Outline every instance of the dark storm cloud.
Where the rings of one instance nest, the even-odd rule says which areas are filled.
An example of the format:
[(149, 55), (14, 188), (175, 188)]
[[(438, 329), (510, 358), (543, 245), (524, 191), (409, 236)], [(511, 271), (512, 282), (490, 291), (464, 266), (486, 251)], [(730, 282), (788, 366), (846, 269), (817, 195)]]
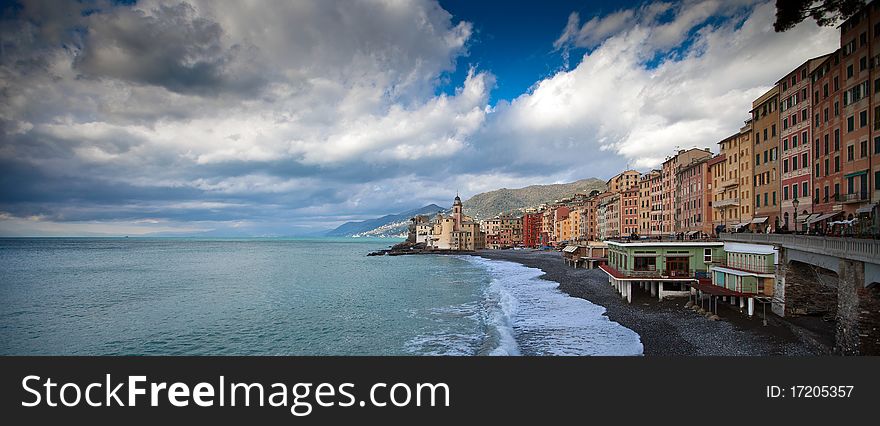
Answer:
[(195, 9), (186, 2), (175, 5), (160, 5), (148, 15), (141, 11), (118, 7), (110, 13), (97, 13), (89, 15), (85, 22), (88, 28), (81, 51), (75, 62), (76, 69), (91, 77), (109, 77), (134, 83), (160, 86), (174, 92), (216, 95), (225, 91), (232, 91), (252, 97), (266, 81), (259, 73), (267, 72), (247, 63), (249, 50), (256, 50), (254, 46), (226, 45), (223, 40), (224, 32), (219, 23), (197, 16)]

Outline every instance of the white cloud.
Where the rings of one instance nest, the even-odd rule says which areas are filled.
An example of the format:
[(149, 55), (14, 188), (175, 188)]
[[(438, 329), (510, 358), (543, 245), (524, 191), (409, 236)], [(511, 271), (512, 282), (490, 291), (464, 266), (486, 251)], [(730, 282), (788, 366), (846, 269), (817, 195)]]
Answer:
[[(656, 166), (677, 147), (709, 147), (717, 152), (717, 142), (737, 131), (748, 117), (752, 100), (771, 87), (777, 79), (809, 58), (832, 52), (838, 44), (836, 29), (816, 27), (812, 22), (805, 22), (789, 32), (778, 34), (773, 31), (774, 7), (769, 3), (758, 5), (745, 14), (734, 13), (721, 25), (701, 25), (710, 14), (739, 9), (709, 1), (692, 8), (677, 8), (671, 20), (662, 23), (653, 18), (639, 18), (628, 27), (610, 36), (585, 54), (573, 69), (560, 72), (538, 83), (531, 92), (497, 108), (492, 130), (485, 138), (487, 145), (498, 135), (504, 135), (504, 143), (513, 157), (503, 160), (525, 162), (535, 168), (550, 167), (573, 170), (589, 177), (599, 170), (608, 175), (627, 164), (643, 169)], [(681, 45), (690, 32), (695, 32), (681, 53), (664, 53), (668, 47)], [(563, 31), (563, 39), (571, 32), (571, 20)], [(619, 154), (623, 159), (608, 163), (613, 154)], [(528, 157), (528, 153), (537, 150), (542, 154)], [(649, 5), (632, 15), (639, 17)], [(654, 63), (657, 54), (662, 59)]]

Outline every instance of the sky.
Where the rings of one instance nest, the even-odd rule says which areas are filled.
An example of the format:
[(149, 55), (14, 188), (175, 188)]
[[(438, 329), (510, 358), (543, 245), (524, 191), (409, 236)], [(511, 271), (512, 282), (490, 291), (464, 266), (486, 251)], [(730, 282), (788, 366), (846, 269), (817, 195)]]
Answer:
[(717, 152), (717, 142), (740, 129), (754, 99), (803, 61), (835, 50), (839, 42), (837, 31), (808, 21), (783, 34), (773, 32), (774, 3), (748, 0), (641, 1), (633, 2), (362, 0), (300, 0), (295, 2), (176, 0), (58, 2), (47, 0), (0, 2), (0, 236), (198, 235), (297, 236), (330, 229), (344, 222), (404, 211), (432, 203), (447, 207), (458, 191), (464, 199), (484, 191), (597, 177), (605, 179), (626, 168), (649, 171), (678, 148), (708, 147)]

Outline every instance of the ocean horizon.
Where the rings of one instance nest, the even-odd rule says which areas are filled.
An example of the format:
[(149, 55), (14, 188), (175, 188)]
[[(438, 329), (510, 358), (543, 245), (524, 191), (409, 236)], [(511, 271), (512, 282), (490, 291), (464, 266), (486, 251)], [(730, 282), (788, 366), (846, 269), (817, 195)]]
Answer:
[(0, 354), (5, 355), (568, 355), (640, 355), (643, 350), (638, 334), (604, 317), (605, 309), (586, 300), (570, 297), (557, 289), (557, 283), (540, 279), (542, 271), (511, 262), (485, 259), (477, 256), (365, 256), (371, 251), (384, 248), (400, 239), (327, 237), (162, 237), (21, 237), (0, 239), (0, 300)]

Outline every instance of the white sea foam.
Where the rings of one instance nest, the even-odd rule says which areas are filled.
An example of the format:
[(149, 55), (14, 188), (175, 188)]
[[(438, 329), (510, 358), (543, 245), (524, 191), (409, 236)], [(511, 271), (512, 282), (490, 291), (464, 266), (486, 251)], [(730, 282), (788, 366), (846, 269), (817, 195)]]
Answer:
[(494, 328), (497, 335), (497, 346), (487, 353), (495, 355), (642, 355), (643, 346), (637, 333), (605, 317), (605, 308), (583, 299), (571, 297), (557, 289), (557, 283), (537, 278), (544, 273), (540, 269), (531, 268), (512, 262), (491, 260), (467, 255), (466, 260), (488, 269), (493, 278), (486, 290), (487, 309), (485, 313), (487, 324)]

